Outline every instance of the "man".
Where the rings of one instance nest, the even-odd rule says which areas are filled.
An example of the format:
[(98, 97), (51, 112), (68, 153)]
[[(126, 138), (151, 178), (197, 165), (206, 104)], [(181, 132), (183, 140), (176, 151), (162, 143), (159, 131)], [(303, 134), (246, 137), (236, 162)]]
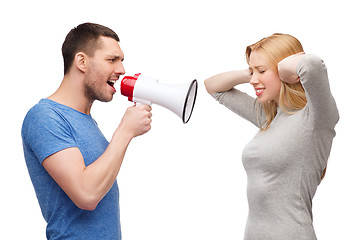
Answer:
[(132, 138), (144, 134), (150, 130), (151, 116), (151, 107), (144, 105), (128, 108), (114, 133), (109, 144), (90, 115), (90, 110), (95, 100), (106, 102), (111, 101), (115, 92), (114, 84), (125, 71), (122, 63), (124, 55), (119, 45), (119, 39), (116, 33), (109, 28), (96, 24), (84, 23), (71, 30), (67, 35), (62, 47), (62, 52), (64, 60), (64, 79), (56, 92), (47, 98), (43, 99), (28, 112), (24, 120), (22, 128), (22, 134), (24, 153), (27, 166), (41, 209), (43, 216), (47, 223), (46, 235), (48, 239), (121, 239), (119, 211), (119, 196), (116, 178), (120, 169), (126, 150)]

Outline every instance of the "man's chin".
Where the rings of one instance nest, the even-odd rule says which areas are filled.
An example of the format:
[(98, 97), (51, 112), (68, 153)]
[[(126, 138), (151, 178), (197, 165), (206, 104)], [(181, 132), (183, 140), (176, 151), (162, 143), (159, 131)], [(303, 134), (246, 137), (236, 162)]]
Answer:
[(102, 97), (104, 98), (95, 99), (101, 102), (109, 102), (113, 100), (113, 95), (112, 95), (108, 97)]

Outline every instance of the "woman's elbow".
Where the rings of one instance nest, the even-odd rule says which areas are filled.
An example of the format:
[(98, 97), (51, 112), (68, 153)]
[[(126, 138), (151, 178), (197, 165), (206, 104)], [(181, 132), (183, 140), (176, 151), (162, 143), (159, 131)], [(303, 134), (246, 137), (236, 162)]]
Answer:
[(206, 79), (205, 81), (204, 79), (204, 83), (206, 90), (209, 94), (211, 94), (215, 93), (215, 92), (212, 86), (211, 87), (211, 83), (210, 79)]

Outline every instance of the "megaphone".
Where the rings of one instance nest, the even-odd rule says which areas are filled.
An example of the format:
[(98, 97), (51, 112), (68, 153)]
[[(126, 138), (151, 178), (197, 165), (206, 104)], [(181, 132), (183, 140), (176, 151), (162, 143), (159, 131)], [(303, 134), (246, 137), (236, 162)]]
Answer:
[(154, 103), (170, 110), (180, 117), (184, 124), (188, 122), (192, 114), (196, 98), (198, 85), (197, 80), (193, 80), (192, 82), (185, 84), (175, 85), (171, 85), (159, 83), (157, 79), (145, 76), (139, 73), (132, 76), (124, 76), (121, 82), (120, 89), (121, 87), (121, 94), (129, 98), (127, 100), (137, 103), (151, 105)]

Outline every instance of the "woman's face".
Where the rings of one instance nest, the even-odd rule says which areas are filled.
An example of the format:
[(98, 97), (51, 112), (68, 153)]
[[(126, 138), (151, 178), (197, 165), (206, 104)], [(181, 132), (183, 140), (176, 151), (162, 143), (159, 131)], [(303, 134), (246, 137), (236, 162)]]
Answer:
[(254, 88), (256, 93), (257, 98), (260, 103), (265, 103), (269, 101), (274, 100), (278, 104), (279, 97), (281, 85), (281, 81), (278, 74), (274, 69), (270, 67), (264, 58), (262, 54), (256, 51), (252, 51), (250, 55), (249, 68), (250, 72), (252, 76), (250, 83)]

